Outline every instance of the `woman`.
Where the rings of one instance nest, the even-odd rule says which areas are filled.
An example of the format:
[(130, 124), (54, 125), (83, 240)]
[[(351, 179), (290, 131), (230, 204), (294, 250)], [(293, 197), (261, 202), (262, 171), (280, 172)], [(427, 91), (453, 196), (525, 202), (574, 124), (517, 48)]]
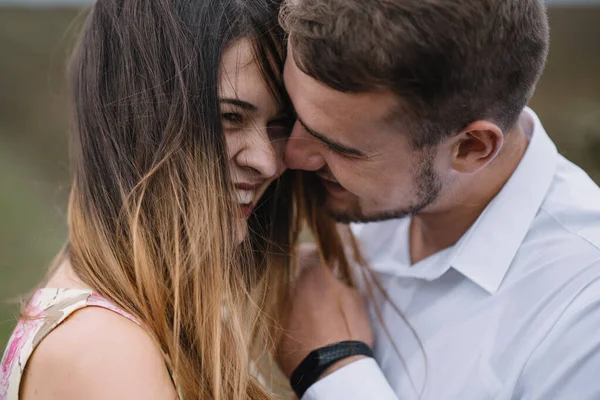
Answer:
[(284, 55), (283, 35), (277, 24), (277, 2), (273, 0), (98, 0), (88, 17), (70, 65), (69, 75), (73, 104), (72, 154), (73, 184), (69, 205), (69, 239), (48, 279), (33, 296), (7, 348), (1, 366), (0, 399), (268, 399), (272, 397), (253, 376), (249, 366), (269, 353), (277, 302), (290, 267), (290, 250), (297, 231), (293, 216), (291, 176), (284, 176), (283, 150), (290, 127), (288, 109), (281, 78)]

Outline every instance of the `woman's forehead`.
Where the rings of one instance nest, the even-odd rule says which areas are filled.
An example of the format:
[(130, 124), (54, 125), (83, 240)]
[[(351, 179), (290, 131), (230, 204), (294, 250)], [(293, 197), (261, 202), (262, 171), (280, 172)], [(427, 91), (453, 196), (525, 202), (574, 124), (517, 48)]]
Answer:
[(272, 94), (255, 55), (253, 43), (248, 39), (240, 39), (232, 44), (223, 54), (221, 67), (219, 91), (220, 97), (239, 99), (254, 104), (260, 109), (271, 112), (280, 107)]

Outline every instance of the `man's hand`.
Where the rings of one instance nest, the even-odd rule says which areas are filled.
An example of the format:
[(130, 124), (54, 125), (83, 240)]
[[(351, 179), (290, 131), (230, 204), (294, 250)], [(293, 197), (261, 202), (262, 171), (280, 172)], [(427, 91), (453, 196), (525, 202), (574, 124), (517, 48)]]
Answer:
[[(285, 375), (289, 378), (294, 370), (311, 351), (324, 346), (347, 340), (359, 340), (373, 347), (373, 335), (364, 299), (360, 293), (340, 282), (328, 268), (320, 264), (314, 246), (304, 246), (300, 251), (300, 263), (302, 271), (298, 279), (294, 282), (290, 291), (290, 302), (284, 326), (285, 332), (278, 346), (279, 363)], [(323, 376), (361, 357), (357, 356), (341, 361), (332, 366)]]

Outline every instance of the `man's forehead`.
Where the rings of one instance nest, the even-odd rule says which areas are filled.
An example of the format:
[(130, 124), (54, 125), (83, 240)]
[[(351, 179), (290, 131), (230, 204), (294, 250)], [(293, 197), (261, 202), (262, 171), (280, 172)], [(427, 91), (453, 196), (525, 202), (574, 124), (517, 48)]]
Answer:
[[(366, 119), (372, 121), (382, 120), (388, 116), (398, 103), (395, 95), (388, 91), (376, 91), (352, 93), (338, 91), (311, 77), (298, 68), (290, 56), (286, 64), (285, 75), (286, 87), (299, 114), (305, 113), (316, 114), (325, 114), (329, 117), (335, 119), (341, 118), (346, 119)], [(306, 119), (310, 117), (301, 115)]]

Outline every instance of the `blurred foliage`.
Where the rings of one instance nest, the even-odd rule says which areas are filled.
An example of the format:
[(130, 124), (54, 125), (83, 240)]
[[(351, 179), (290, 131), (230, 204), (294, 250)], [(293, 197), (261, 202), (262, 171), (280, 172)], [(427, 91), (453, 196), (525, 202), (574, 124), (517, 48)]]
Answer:
[[(66, 61), (82, 18), (79, 9), (48, 9), (44, 10), (9, 8), (0, 8), (0, 148), (0, 349), (4, 348), (18, 312), (18, 304), (12, 301), (18, 296), (29, 292), (44, 275), (48, 265), (66, 238), (65, 208), (68, 191), (68, 131), (66, 97), (64, 81)], [(532, 103), (561, 152), (587, 170), (596, 180), (600, 179), (600, 8), (551, 8), (552, 43), (549, 62)]]
[(29, 292), (44, 275), (48, 265), (66, 238), (66, 220), (65, 207), (68, 194), (68, 162), (66, 89), (64, 83), (66, 59), (73, 42), (74, 33), (72, 28), (80, 12), (74, 9), (41, 10), (0, 8), (0, 300), (0, 349), (3, 349), (13, 327), (19, 307), (15, 297)]

